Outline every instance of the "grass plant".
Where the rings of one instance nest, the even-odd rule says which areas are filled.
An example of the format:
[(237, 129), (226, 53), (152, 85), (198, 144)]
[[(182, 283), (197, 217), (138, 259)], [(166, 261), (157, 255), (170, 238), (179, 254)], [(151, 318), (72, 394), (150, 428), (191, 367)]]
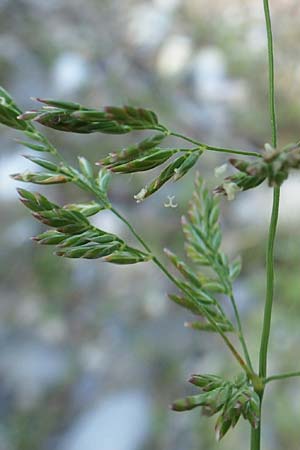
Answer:
[[(119, 107), (111, 106), (95, 110), (76, 103), (46, 99), (36, 99), (41, 106), (32, 111), (22, 112), (5, 88), (0, 90), (0, 123), (20, 131), (25, 137), (19, 143), (33, 151), (27, 158), (41, 168), (37, 171), (29, 171), (12, 175), (15, 180), (42, 185), (72, 183), (90, 195), (89, 202), (58, 205), (40, 193), (18, 188), (20, 200), (31, 211), (34, 218), (46, 225), (46, 231), (36, 236), (35, 241), (55, 248), (56, 255), (69, 258), (100, 259), (105, 262), (122, 265), (144, 263), (155, 264), (174, 285), (175, 292), (169, 295), (170, 300), (192, 312), (196, 318), (187, 325), (196, 330), (208, 333), (217, 333), (231, 354), (237, 366), (237, 375), (233, 380), (227, 380), (215, 374), (193, 374), (189, 381), (199, 388), (199, 394), (176, 400), (171, 407), (177, 412), (200, 408), (206, 416), (217, 415), (215, 427), (217, 439), (222, 439), (230, 429), (234, 428), (241, 417), (249, 423), (251, 431), (251, 450), (261, 450), (261, 413), (266, 384), (271, 382), (300, 375), (299, 371), (269, 376), (267, 368), (268, 351), (274, 292), (274, 250), (279, 210), (280, 188), (292, 169), (300, 169), (300, 143), (296, 142), (278, 149), (275, 102), (274, 53), (269, 1), (263, 0), (268, 43), (269, 89), (269, 109), (272, 135), (271, 144), (266, 144), (260, 152), (212, 146), (171, 130), (161, 122), (156, 113), (147, 109), (128, 106)], [(179, 182), (201, 158), (212, 151), (231, 154), (229, 162), (237, 171), (211, 192), (207, 188), (203, 179), (197, 173), (194, 192), (186, 215), (181, 219), (187, 260), (182, 260), (168, 248), (164, 251), (175, 271), (170, 271), (159, 255), (154, 254), (150, 246), (111, 202), (109, 195), (110, 176), (147, 171), (159, 167), (161, 172), (135, 195), (136, 202), (143, 202), (158, 191), (166, 182)], [(222, 249), (222, 234), (219, 222), (219, 202), (221, 194), (231, 200), (243, 191), (255, 188), (266, 181), (273, 192), (273, 204), (266, 249), (266, 293), (258, 369), (253, 366), (232, 285), (241, 269), (240, 257), (230, 260)], [(61, 131), (84, 134), (101, 133), (116, 135), (140, 131), (148, 132), (147, 137), (132, 145), (109, 154), (95, 164), (80, 156), (76, 168), (64, 159), (59, 151), (37, 127), (36, 123)], [(93, 226), (89, 218), (105, 210), (109, 211), (125, 224), (136, 239), (136, 246), (130, 245), (120, 236)], [(233, 308), (234, 320), (230, 320), (220, 300), (220, 294)], [(166, 144), (169, 137), (177, 138), (178, 142), (185, 142), (187, 146), (170, 147)]]

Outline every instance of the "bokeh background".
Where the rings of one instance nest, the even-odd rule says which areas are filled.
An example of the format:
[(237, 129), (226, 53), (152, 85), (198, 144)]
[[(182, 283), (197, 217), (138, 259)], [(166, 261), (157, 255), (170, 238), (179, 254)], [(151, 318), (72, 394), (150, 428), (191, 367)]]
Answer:
[[(219, 444), (214, 443), (213, 419), (202, 418), (198, 411), (182, 414), (172, 412), (167, 408), (173, 399), (195, 390), (185, 382), (190, 374), (216, 372), (233, 377), (238, 371), (218, 337), (183, 328), (189, 314), (168, 301), (166, 293), (174, 290), (156, 269), (146, 264), (120, 268), (97, 262), (64, 260), (53, 256), (50, 248), (38, 248), (28, 239), (42, 230), (17, 200), (14, 183), (8, 175), (28, 167), (28, 162), (20, 157), (24, 150), (14, 142), (17, 132), (1, 127), (0, 178), (0, 417), (0, 450), (240, 450), (248, 447), (248, 426), (243, 422)], [(25, 110), (34, 107), (33, 96), (50, 97), (78, 101), (90, 106), (127, 103), (152, 108), (169, 127), (211, 144), (261, 150), (270, 137), (268, 114), (266, 44), (262, 0), (50, 0), (0, 0), (0, 82)], [(235, 290), (253, 357), (257, 361), (264, 293), (264, 255), (270, 207), (270, 190), (264, 186), (242, 195), (231, 203), (222, 200), (222, 219), (225, 249), (232, 255), (242, 254), (243, 270)], [(277, 282), (269, 365), (271, 373), (299, 369), (299, 322), (300, 306), (299, 249), (300, 245), (299, 174), (294, 174), (283, 186), (279, 237), (276, 250)], [(137, 205), (132, 197), (152, 175), (139, 174), (114, 178), (110, 197), (160, 255), (165, 245), (181, 253), (183, 244), (179, 223), (192, 193), (192, 176), (166, 188), (143, 204)], [(276, 79), (280, 145), (299, 140), (300, 105), (299, 0), (271, 0), (276, 48)], [(297, 380), (274, 383), (268, 387), (265, 401), (263, 450), (300, 449), (300, 385)], [(113, 149), (133, 142), (136, 136), (117, 137), (101, 135), (75, 136), (46, 130), (48, 135), (70, 161), (76, 161), (76, 155), (84, 155), (95, 161)], [(213, 168), (227, 162), (224, 156), (211, 153), (201, 158), (198, 170), (207, 177), (209, 186), (218, 184)], [(67, 187), (47, 188), (47, 195), (58, 201), (78, 200), (81, 194)], [(101, 226), (127, 236), (127, 231), (109, 215), (100, 213)], [(179, 207), (173, 209), (163, 207), (168, 194), (174, 195)]]

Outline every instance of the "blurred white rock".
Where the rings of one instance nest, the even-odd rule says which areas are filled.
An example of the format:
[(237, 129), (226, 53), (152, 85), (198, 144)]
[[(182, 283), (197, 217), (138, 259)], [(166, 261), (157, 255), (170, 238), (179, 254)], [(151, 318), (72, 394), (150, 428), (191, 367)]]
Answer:
[(214, 102), (240, 103), (245, 101), (247, 97), (247, 86), (243, 80), (229, 80), (226, 76), (226, 72), (227, 70), (225, 56), (222, 50), (216, 47), (206, 47), (199, 51), (196, 55), (192, 64), (192, 69), (194, 84), (194, 89), (196, 97), (201, 101)]
[(183, 72), (187, 65), (191, 57), (192, 51), (192, 46), (191, 39), (186, 36), (180, 34), (171, 36), (165, 41), (160, 50), (158, 54), (157, 63), (158, 72), (163, 76), (168, 77), (172, 77), (178, 75)]
[(153, 0), (154, 5), (155, 5), (162, 10), (170, 13), (171, 12), (172, 12), (180, 5), (181, 1), (182, 0)]
[(151, 402), (148, 396), (142, 390), (128, 390), (108, 396), (106, 399), (100, 399), (94, 408), (82, 414), (73, 425), (59, 446), (59, 449), (66, 450), (135, 450), (141, 449), (145, 442), (151, 426)]
[(40, 401), (46, 390), (60, 382), (65, 378), (68, 368), (68, 363), (63, 352), (57, 347), (51, 346), (35, 339), (22, 336), (11, 339), (2, 342), (0, 368), (0, 374), (4, 383), (10, 387), (15, 394), (19, 407), (24, 408), (30, 408)]
[(80, 349), (79, 356), (80, 363), (82, 367), (85, 371), (91, 372), (95, 371), (97, 372), (102, 369), (105, 365), (108, 356), (104, 350), (100, 345), (98, 341), (97, 343), (87, 343)]
[(251, 190), (243, 192), (237, 194), (236, 198), (231, 204), (232, 209), (235, 219), (242, 225), (249, 225), (249, 227), (255, 225), (261, 227), (265, 227), (269, 218), (272, 199), (272, 191), (265, 186), (261, 186), (255, 190)]
[(169, 304), (168, 305), (168, 300), (166, 297), (166, 295), (162, 295), (161, 291), (159, 290), (154, 289), (152, 290), (147, 290), (143, 299), (143, 303), (144, 309), (148, 317), (154, 318), (158, 318), (160, 317), (167, 312)]
[[(37, 222), (33, 220), (29, 213), (26, 218), (19, 220), (12, 224), (8, 224), (7, 228), (3, 228), (3, 233), (1, 238), (2, 248), (7, 248), (7, 252), (17, 248), (30, 242), (30, 238), (34, 235), (37, 229)], [(15, 191), (15, 198), (17, 201), (18, 196)], [(18, 207), (22, 208), (21, 203)], [(23, 209), (24, 212), (24, 206)]]
[(130, 43), (137, 45), (149, 50), (154, 49), (163, 41), (169, 29), (170, 23), (170, 16), (166, 12), (161, 10), (148, 2), (148, 3), (137, 4), (130, 13), (128, 23), (127, 35)]
[[(254, 225), (265, 226), (269, 221), (271, 212), (272, 196), (272, 190), (264, 184), (264, 185), (257, 189), (238, 194), (236, 199), (232, 204), (236, 218), (244, 225)], [(291, 174), (288, 179), (283, 184), (281, 188), (280, 215), (280, 225), (289, 227), (300, 223), (299, 201), (300, 189), (300, 179), (298, 174)]]
[(21, 157), (20, 145), (17, 150), (14, 148), (11, 149), (9, 154), (5, 152), (0, 158), (0, 200), (6, 201), (19, 200), (16, 191), (16, 187), (24, 187), (24, 183), (17, 182), (10, 177), (10, 174), (21, 172), (33, 167), (33, 164), (28, 160)]
[(105, 211), (102, 211), (98, 214), (90, 219), (92, 223), (92, 224), (105, 231), (112, 233), (117, 234), (121, 233), (123, 226), (122, 222), (108, 210), (103, 210)]
[(64, 342), (64, 340), (67, 340), (68, 331), (66, 322), (62, 318), (58, 317), (47, 318), (47, 320), (40, 321), (37, 327), (37, 331), (39, 335), (42, 339), (50, 344), (59, 344)]
[(261, 22), (255, 25), (254, 25), (247, 31), (246, 36), (246, 45), (250, 48), (252, 52), (259, 53), (266, 50), (265, 32), (265, 28), (263, 22), (261, 24)]
[(82, 87), (89, 77), (89, 68), (88, 61), (80, 54), (73, 52), (65, 52), (58, 56), (58, 57), (54, 63), (52, 70), (52, 76), (53, 84), (55, 87), (55, 91), (62, 94), (71, 93), (77, 90)]
[(193, 62), (193, 73), (195, 93), (199, 99), (219, 100), (220, 96), (220, 92), (224, 85), (226, 73), (226, 64), (224, 55), (222, 51), (216, 47), (206, 47), (199, 51), (196, 55)]
[(40, 297), (32, 294), (30, 295), (23, 296), (22, 301), (18, 302), (18, 305), (15, 312), (17, 321), (20, 325), (25, 327), (31, 326), (35, 326), (41, 322), (42, 322), (44, 313)]
[(287, 181), (283, 183), (281, 190), (280, 216), (280, 224), (287, 226), (300, 224), (300, 204), (299, 200), (300, 194), (300, 179), (298, 173), (292, 173), (289, 177)]

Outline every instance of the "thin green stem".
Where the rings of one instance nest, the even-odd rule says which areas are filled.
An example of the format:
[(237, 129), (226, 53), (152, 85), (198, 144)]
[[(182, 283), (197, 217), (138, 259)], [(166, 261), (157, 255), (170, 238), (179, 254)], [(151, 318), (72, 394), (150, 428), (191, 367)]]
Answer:
[(265, 384), (266, 384), (273, 381), (289, 378), (294, 377), (300, 377), (300, 371), (295, 371), (297, 372), (292, 372), (275, 375), (268, 377), (265, 380)]
[(219, 147), (211, 146), (200, 142), (194, 139), (187, 137), (186, 136), (179, 133), (174, 132), (170, 132), (170, 135), (176, 137), (180, 138), (188, 142), (192, 143), (205, 150), (213, 151), (225, 153), (236, 154), (246, 156), (253, 156), (261, 158), (262, 156), (260, 153), (235, 149), (230, 149)]
[(233, 308), (237, 324), (238, 330), (238, 336), (242, 346), (244, 353), (245, 358), (248, 366), (251, 370), (253, 373), (253, 367), (252, 365), (250, 356), (243, 332), (242, 325), (239, 313), (235, 299), (233, 293), (231, 293), (229, 297)]
[[(271, 219), (269, 231), (266, 260), (266, 273), (267, 277), (266, 296), (262, 337), (261, 342), (259, 369), (259, 374), (262, 378), (266, 378), (267, 366), (267, 356), (270, 330), (274, 291), (274, 246), (279, 213), (280, 191), (280, 187), (275, 187), (273, 193), (273, 203)], [(269, 107), (272, 135), (272, 144), (276, 149), (277, 143), (277, 128), (276, 121), (275, 98), (275, 88), (274, 84), (275, 80), (274, 73), (274, 61), (273, 38), (269, 4), (269, 0), (263, 0), (264, 9), (267, 33), (268, 47), (269, 84)]]
[[(251, 440), (250, 449), (253, 450), (260, 450), (261, 436), (261, 419), (256, 429), (251, 427)], [(263, 395), (259, 395), (260, 399), (260, 408), (259, 417), (261, 418), (262, 399)]]
[(259, 361), (259, 376), (262, 378), (266, 378), (267, 370), (267, 357), (271, 323), (272, 310), (274, 293), (274, 246), (279, 212), (280, 190), (277, 186), (273, 193), (273, 203), (270, 227), (268, 240), (266, 260), (266, 273), (267, 277), (266, 296), (263, 325)]
[(111, 212), (115, 215), (128, 227), (131, 232), (144, 248), (151, 254), (152, 254), (152, 252), (150, 248), (137, 232), (135, 230), (133, 226), (129, 223), (125, 217), (118, 212), (115, 208), (111, 208)]
[[(267, 369), (267, 364), (268, 348), (270, 333), (274, 292), (274, 247), (279, 213), (280, 193), (280, 187), (275, 187), (273, 193), (273, 203), (268, 238), (266, 260), (266, 296), (264, 312), (263, 327), (259, 358), (259, 375), (261, 379), (266, 379)], [(277, 146), (277, 128), (276, 119), (275, 96), (274, 54), (273, 43), (272, 25), (271, 20), (269, 4), (269, 0), (263, 0), (264, 11), (267, 34), (268, 50), (269, 94), (269, 110), (272, 134), (272, 144), (275, 149)], [(261, 421), (260, 419), (259, 427), (251, 430), (251, 450), (260, 450), (261, 432)], [(262, 389), (258, 394), (260, 395), (260, 409), (262, 406), (264, 391), (264, 385)]]

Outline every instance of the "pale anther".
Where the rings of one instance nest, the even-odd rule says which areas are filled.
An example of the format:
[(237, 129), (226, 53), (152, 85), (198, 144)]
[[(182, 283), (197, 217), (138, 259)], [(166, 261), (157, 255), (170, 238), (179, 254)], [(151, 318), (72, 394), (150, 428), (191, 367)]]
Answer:
[(173, 194), (172, 196), (169, 195), (167, 196), (168, 200), (169, 201), (164, 203), (164, 207), (169, 208), (169, 207), (174, 208), (175, 208), (179, 205), (177, 203), (173, 203), (173, 202), (175, 198), (175, 197)]

